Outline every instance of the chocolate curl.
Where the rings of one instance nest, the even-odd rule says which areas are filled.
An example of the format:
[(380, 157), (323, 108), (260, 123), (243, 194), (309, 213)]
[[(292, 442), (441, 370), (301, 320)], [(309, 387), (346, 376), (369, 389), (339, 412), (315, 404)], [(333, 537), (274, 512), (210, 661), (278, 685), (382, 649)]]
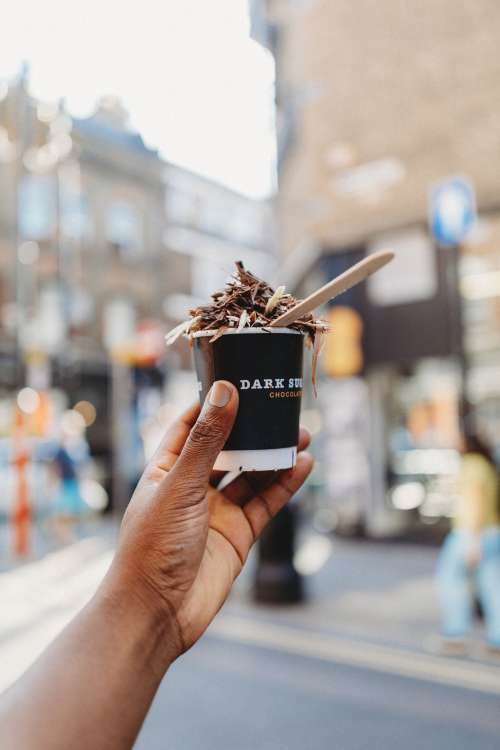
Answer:
[(247, 323), (249, 317), (248, 314), (247, 310), (243, 310), (240, 317), (238, 324), (237, 330), (239, 331), (243, 329)]
[(317, 330), (314, 339), (313, 349), (312, 356), (312, 374), (311, 379), (315, 398), (317, 398), (317, 389), (316, 385), (317, 381), (317, 370), (318, 358), (324, 344), (325, 336), (324, 337), (325, 332), (321, 330)]
[(175, 343), (180, 336), (187, 331), (187, 330), (192, 324), (193, 320), (184, 321), (178, 325), (168, 333), (166, 334), (165, 339), (166, 345), (169, 346)]
[(219, 328), (213, 337), (210, 338), (209, 342), (212, 343), (214, 342), (228, 331), (230, 327), (228, 326), (224, 326), (220, 328)]
[(275, 309), (284, 294), (285, 290), (285, 286), (279, 286), (271, 297), (268, 301), (265, 308), (265, 314), (268, 315)]

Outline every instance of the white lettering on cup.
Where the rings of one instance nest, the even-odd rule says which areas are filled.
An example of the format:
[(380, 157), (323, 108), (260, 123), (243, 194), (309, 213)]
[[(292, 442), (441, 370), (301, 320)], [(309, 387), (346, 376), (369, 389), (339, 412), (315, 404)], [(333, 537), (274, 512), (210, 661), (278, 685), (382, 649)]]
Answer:
[(259, 379), (255, 379), (252, 386), (252, 389), (262, 389), (262, 386)]
[(275, 381), (275, 387), (278, 388), (284, 388), (284, 378), (282, 379), (276, 378)]
[(271, 379), (264, 379), (264, 388), (267, 389), (272, 389), (273, 387), (273, 380)]
[(245, 390), (250, 389), (251, 385), (249, 380), (240, 380), (240, 386), (241, 390)]

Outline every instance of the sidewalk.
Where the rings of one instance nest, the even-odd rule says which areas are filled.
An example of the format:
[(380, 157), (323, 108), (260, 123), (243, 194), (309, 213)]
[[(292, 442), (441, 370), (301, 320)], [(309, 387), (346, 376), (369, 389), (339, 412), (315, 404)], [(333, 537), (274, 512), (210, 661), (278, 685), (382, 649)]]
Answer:
[[(16, 557), (13, 550), (13, 541), (14, 533), (11, 523), (4, 517), (0, 522), (0, 573), (16, 569), (43, 559), (47, 555), (58, 551), (67, 546), (55, 538), (54, 533), (50, 530), (46, 520), (38, 520), (31, 525), (29, 536), (29, 554), (25, 557)], [(90, 515), (77, 522), (72, 533), (74, 538), (69, 545), (90, 537), (110, 535), (112, 537), (116, 536), (118, 524), (112, 515)]]
[(66, 546), (51, 550), (41, 545), (37, 548), (41, 556), (27, 561), (4, 560), (4, 569), (0, 571), (0, 599), (1, 603), (0, 628), (0, 692), (10, 684), (36, 659), (38, 655), (85, 603), (89, 600), (106, 571), (112, 557), (117, 526), (112, 518), (105, 518), (96, 523), (90, 524), (80, 530), (83, 538)]

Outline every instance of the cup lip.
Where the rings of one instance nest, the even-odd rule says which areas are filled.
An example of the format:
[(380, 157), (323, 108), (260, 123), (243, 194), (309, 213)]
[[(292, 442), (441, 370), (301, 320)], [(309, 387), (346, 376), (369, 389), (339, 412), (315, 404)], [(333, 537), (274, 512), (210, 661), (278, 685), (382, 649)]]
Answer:
[[(273, 334), (277, 333), (286, 334), (292, 334), (302, 336), (306, 335), (304, 333), (288, 328), (276, 328), (257, 327), (253, 328), (244, 328), (240, 330), (236, 329), (229, 329), (221, 336), (241, 334), (247, 334), (260, 333)], [(217, 329), (213, 329), (209, 330), (202, 330), (189, 335), (192, 339), (211, 336), (215, 335)]]

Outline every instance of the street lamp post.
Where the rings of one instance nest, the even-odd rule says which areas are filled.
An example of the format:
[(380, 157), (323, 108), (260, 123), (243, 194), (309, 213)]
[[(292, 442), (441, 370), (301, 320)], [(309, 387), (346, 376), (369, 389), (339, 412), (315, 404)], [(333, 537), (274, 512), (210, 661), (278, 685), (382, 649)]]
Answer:
[(111, 376), (110, 387), (112, 442), (113, 451), (112, 460), (112, 500), (114, 509), (121, 513), (125, 510), (129, 494), (128, 472), (130, 460), (131, 427), (129, 423), (133, 397), (133, 387), (131, 369), (135, 357), (134, 342), (136, 324), (135, 309), (126, 298), (115, 297), (108, 302), (104, 310), (104, 345), (109, 354), (111, 365)]

